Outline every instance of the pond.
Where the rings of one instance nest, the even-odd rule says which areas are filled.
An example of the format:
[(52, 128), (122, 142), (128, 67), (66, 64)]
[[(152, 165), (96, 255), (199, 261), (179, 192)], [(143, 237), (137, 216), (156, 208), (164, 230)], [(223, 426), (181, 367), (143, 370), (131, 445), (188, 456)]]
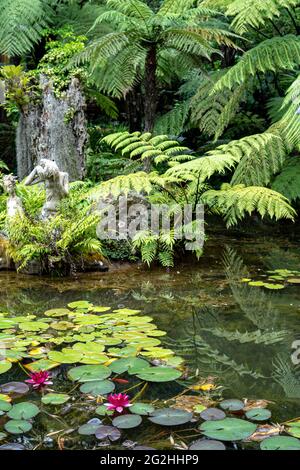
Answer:
[[(280, 238), (251, 237), (240, 239), (214, 235), (206, 244), (204, 255), (197, 264), (187, 259), (174, 269), (167, 271), (161, 268), (149, 269), (139, 265), (112, 266), (108, 273), (79, 274), (74, 278), (55, 279), (30, 277), (9, 272), (0, 272), (0, 311), (21, 315), (32, 313), (38, 315), (49, 309), (64, 308), (71, 302), (85, 300), (97, 305), (108, 306), (118, 309), (128, 308), (140, 310), (142, 315), (151, 316), (159, 329), (166, 331), (167, 335), (161, 338), (163, 345), (185, 359), (187, 366), (187, 375), (207, 377), (220, 388), (223, 398), (252, 399), (264, 399), (272, 401), (269, 407), (272, 411), (272, 422), (279, 423), (299, 416), (300, 382), (299, 367), (294, 363), (298, 356), (292, 346), (300, 336), (300, 250), (298, 242)], [(155, 386), (149, 396), (156, 399), (159, 394), (178, 394), (177, 385), (172, 383)], [(19, 373), (10, 371), (0, 377), (0, 384), (12, 380), (19, 380)], [(149, 436), (149, 430), (144, 432)]]

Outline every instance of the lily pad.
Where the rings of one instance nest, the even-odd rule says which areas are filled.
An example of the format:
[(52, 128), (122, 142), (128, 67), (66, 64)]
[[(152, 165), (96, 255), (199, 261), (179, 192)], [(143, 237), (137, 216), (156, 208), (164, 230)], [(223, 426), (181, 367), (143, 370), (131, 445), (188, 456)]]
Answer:
[(30, 322), (24, 322), (19, 325), (19, 328), (24, 331), (36, 331), (45, 330), (49, 328), (49, 324), (44, 322), (34, 321)]
[(149, 363), (146, 361), (142, 359), (135, 357), (127, 357), (125, 358), (119, 359), (115, 361), (109, 366), (110, 368), (114, 373), (121, 374), (128, 371), (130, 373), (136, 373), (136, 371), (144, 370), (145, 368), (149, 367)]
[(223, 400), (220, 404), (220, 406), (223, 410), (232, 411), (240, 411), (244, 408), (244, 404), (241, 400), (235, 399), (225, 399), (227, 400)]
[(87, 365), (83, 366), (80, 366), (73, 368), (68, 371), (68, 376), (71, 380), (81, 382), (85, 382), (101, 380), (108, 378), (111, 374), (111, 370), (109, 368), (102, 365)]
[(67, 402), (70, 398), (70, 396), (66, 394), (60, 393), (49, 393), (45, 395), (44, 395), (41, 400), (43, 404), (58, 405), (63, 404)]
[(168, 367), (163, 367), (157, 366), (159, 367), (150, 367), (140, 370), (137, 374), (138, 377), (143, 380), (151, 382), (166, 382), (175, 380), (181, 377), (182, 373), (182, 372), (176, 369)]
[(71, 309), (88, 309), (93, 306), (92, 305), (90, 302), (86, 301), (76, 301), (68, 304), (68, 307)]
[(10, 403), (3, 400), (0, 400), (0, 412), (8, 412), (12, 407), (12, 405)]
[(95, 419), (91, 420), (87, 423), (79, 427), (78, 432), (81, 435), (94, 435), (97, 430), (101, 425), (101, 421), (99, 420), (93, 420)]
[(256, 428), (255, 424), (244, 420), (233, 418), (224, 418), (226, 419), (215, 421), (207, 421), (201, 424), (199, 428), (204, 435), (213, 439), (216, 439), (224, 441), (236, 441), (245, 439), (255, 432)]
[(271, 437), (266, 439), (261, 442), (260, 446), (261, 450), (273, 450), (271, 451), (278, 450), (300, 450), (300, 440), (297, 439), (293, 437), (283, 436), (274, 436), (276, 437)]
[(2, 374), (8, 371), (12, 367), (12, 363), (7, 361), (0, 361), (0, 374)]
[(25, 446), (21, 445), (23, 444), (13, 443), (8, 443), (0, 446), (0, 450), (5, 450), (14, 451), (25, 450)]
[(120, 430), (116, 427), (112, 426), (107, 426), (101, 425), (103, 426), (99, 426), (95, 433), (96, 438), (100, 440), (103, 440), (108, 438), (110, 441), (115, 441), (121, 438), (121, 434)]
[(192, 419), (193, 415), (192, 413), (184, 410), (172, 408), (163, 408), (154, 411), (149, 418), (150, 421), (156, 424), (167, 426), (171, 426), (180, 425), (184, 424), (188, 422)]
[(142, 415), (148, 415), (154, 412), (155, 410), (155, 409), (151, 404), (143, 403), (135, 403), (130, 407), (130, 411), (135, 414)]
[(65, 316), (70, 314), (72, 312), (68, 309), (64, 308), (58, 308), (56, 309), (51, 309), (44, 312), (44, 315), (48, 317), (60, 317)]
[(82, 357), (82, 353), (80, 351), (76, 351), (72, 349), (68, 349), (66, 348), (61, 351), (62, 352), (56, 351), (51, 351), (48, 353), (48, 357), (51, 361), (63, 364), (72, 364), (76, 363), (80, 361)]
[(122, 415), (117, 417), (113, 419), (112, 424), (116, 427), (122, 429), (127, 429), (134, 428), (140, 425), (142, 421), (142, 419), (140, 415), (129, 414), (127, 415)]
[(90, 394), (94, 396), (105, 395), (112, 392), (115, 388), (115, 384), (112, 382), (108, 380), (104, 380), (102, 381), (88, 381), (81, 385), (80, 390), (83, 393)]
[(253, 421), (264, 421), (268, 420), (271, 416), (271, 411), (267, 409), (263, 408), (254, 408), (246, 412), (246, 417), (249, 419)]
[(29, 402), (23, 402), (15, 405), (14, 405), (8, 413), (8, 415), (11, 419), (16, 420), (25, 420), (30, 419), (36, 416), (40, 411), (38, 407), (34, 404)]
[(213, 440), (202, 439), (193, 443), (189, 448), (189, 450), (226, 450), (225, 446), (222, 442)]
[(215, 408), (207, 408), (200, 413), (200, 416), (203, 420), (208, 421), (213, 421), (225, 419), (226, 415), (222, 410)]
[(22, 434), (28, 432), (32, 429), (32, 424), (29, 422), (25, 420), (16, 420), (12, 419), (12, 420), (7, 421), (4, 426), (4, 429), (8, 432), (12, 434)]
[(95, 413), (101, 416), (106, 416), (104, 415), (110, 416), (114, 414), (114, 411), (112, 410), (108, 410), (108, 408), (104, 405), (100, 405), (100, 406), (96, 408)]

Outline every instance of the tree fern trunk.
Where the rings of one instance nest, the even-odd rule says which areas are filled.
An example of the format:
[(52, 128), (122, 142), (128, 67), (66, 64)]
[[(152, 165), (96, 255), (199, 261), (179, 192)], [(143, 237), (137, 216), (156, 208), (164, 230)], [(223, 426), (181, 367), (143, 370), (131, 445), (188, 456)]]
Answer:
[[(146, 62), (144, 84), (145, 93), (144, 108), (144, 128), (145, 132), (152, 132), (154, 127), (155, 119), (158, 103), (158, 96), (156, 79), (157, 59), (157, 54), (156, 45), (152, 44), (148, 51)], [(145, 171), (150, 172), (150, 160), (146, 159), (144, 162), (144, 167)]]

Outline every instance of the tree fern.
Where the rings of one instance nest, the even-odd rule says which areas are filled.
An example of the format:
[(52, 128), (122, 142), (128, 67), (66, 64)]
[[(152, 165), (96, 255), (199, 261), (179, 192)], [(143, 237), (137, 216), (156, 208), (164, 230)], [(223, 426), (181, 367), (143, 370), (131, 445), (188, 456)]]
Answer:
[(280, 174), (276, 177), (271, 186), (272, 189), (282, 194), (291, 201), (295, 200), (300, 198), (300, 161), (299, 157), (293, 157), (288, 160), (282, 170)]
[(294, 209), (289, 204), (287, 199), (279, 193), (267, 188), (251, 186), (246, 188), (242, 185), (234, 186), (225, 185), (219, 190), (210, 190), (204, 193), (202, 200), (210, 207), (223, 213), (225, 219), (228, 227), (235, 225), (247, 215), (250, 215), (255, 212), (259, 213), (262, 218), (267, 216), (276, 220), (283, 219), (288, 219), (292, 221), (295, 219), (296, 213)]
[(300, 62), (300, 38), (291, 34), (282, 37), (280, 36), (267, 39), (245, 53), (241, 58), (237, 64), (230, 68), (228, 72), (216, 83), (213, 92), (217, 92), (227, 88), (231, 89), (245, 82), (249, 77), (253, 76), (258, 72), (265, 73), (269, 71), (288, 70), (294, 70)]
[(51, 7), (51, 2), (46, 0), (1, 0), (0, 5), (1, 10), (0, 23), (0, 53), (12, 56), (19, 56), (30, 51), (33, 45), (39, 42), (45, 30), (50, 24), (53, 17), (53, 11)]
[(299, 3), (298, 0), (235, 0), (229, 4), (226, 12), (228, 16), (233, 16), (232, 27), (237, 33), (242, 34), (249, 30), (251, 27), (259, 29), (265, 24), (268, 19), (272, 19), (274, 17), (279, 17), (283, 8), (293, 8)]

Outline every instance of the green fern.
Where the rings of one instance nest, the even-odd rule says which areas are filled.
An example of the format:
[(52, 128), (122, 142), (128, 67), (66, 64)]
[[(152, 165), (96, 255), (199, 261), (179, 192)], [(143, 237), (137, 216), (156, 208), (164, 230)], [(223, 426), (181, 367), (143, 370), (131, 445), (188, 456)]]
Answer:
[(288, 160), (284, 166), (280, 174), (276, 177), (271, 186), (272, 189), (282, 194), (291, 201), (295, 200), (300, 198), (300, 161), (298, 157), (293, 157)]
[(294, 221), (297, 212), (290, 206), (287, 199), (279, 193), (267, 188), (251, 186), (247, 187), (240, 185), (231, 187), (230, 185), (224, 184), (220, 190), (210, 190), (204, 193), (202, 197), (203, 202), (213, 209), (218, 211), (223, 214), (228, 227), (235, 225), (247, 215), (251, 215), (255, 211), (259, 213), (262, 218), (267, 216), (278, 220), (283, 218)]
[(234, 16), (231, 26), (237, 33), (242, 34), (248, 31), (250, 27), (258, 29), (265, 25), (266, 21), (275, 17), (279, 17), (283, 8), (293, 8), (299, 3), (298, 0), (235, 0), (229, 4), (226, 12), (228, 16)]

